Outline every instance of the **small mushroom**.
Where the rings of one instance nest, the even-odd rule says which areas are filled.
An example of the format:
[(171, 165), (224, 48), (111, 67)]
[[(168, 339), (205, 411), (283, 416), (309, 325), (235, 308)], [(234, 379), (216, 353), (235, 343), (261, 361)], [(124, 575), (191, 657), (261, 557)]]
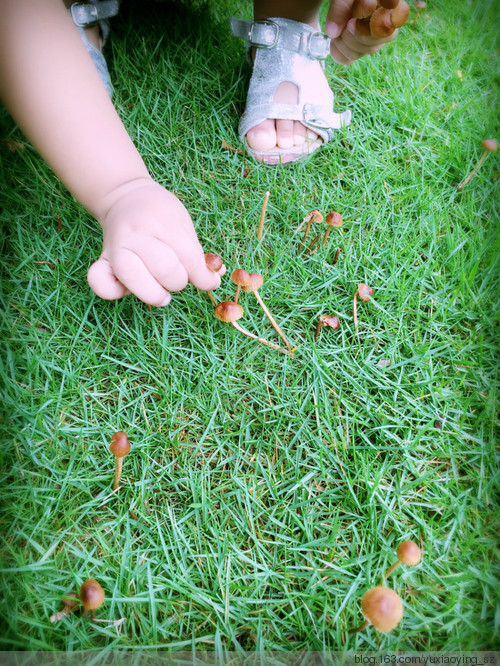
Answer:
[(368, 17), (363, 19), (356, 19), (355, 24), (355, 31), (358, 35), (363, 36), (371, 36), (370, 27), (370, 18)]
[(131, 446), (126, 433), (122, 431), (118, 431), (112, 437), (109, 449), (112, 454), (115, 455), (116, 459), (115, 474), (114, 476), (113, 491), (118, 489), (123, 467), (123, 458), (131, 451)]
[(241, 288), (249, 284), (251, 280), (250, 275), (246, 270), (242, 269), (237, 269), (233, 271), (231, 279), (236, 286), (236, 291), (234, 301), (236, 304), (238, 301), (238, 299)]
[[(225, 269), (222, 258), (218, 255), (214, 253), (209, 252), (205, 254), (205, 261), (207, 268), (213, 272), (215, 272), (222, 276), (225, 272)], [(217, 304), (215, 299), (210, 291), (208, 289), (207, 293), (213, 305)]]
[(492, 139), (486, 139), (481, 142), (484, 148), (484, 152), (477, 163), (475, 167), (469, 174), (457, 187), (457, 191), (462, 191), (465, 186), (476, 174), (478, 170), (490, 152), (496, 152), (498, 149), (498, 145), (496, 141)]
[(392, 9), (396, 8), (399, 3), (399, 0), (378, 0), (379, 4), (384, 8), (393, 10)]
[(270, 192), (266, 191), (261, 212), (257, 234), (257, 238), (259, 241), (262, 239), (264, 227), (265, 218)]
[(362, 301), (366, 302), (370, 300), (373, 293), (373, 288), (364, 283), (360, 283), (356, 292), (353, 299), (353, 317), (356, 329), (358, 328), (357, 307), (357, 299), (358, 295)]
[(370, 19), (370, 31), (372, 36), (380, 38), (385, 38), (390, 36), (394, 32), (395, 28), (391, 19), (391, 10), (384, 7), (378, 7), (372, 15)]
[(288, 353), (286, 350), (282, 350), (279, 346), (253, 334), (241, 327), (237, 322), (243, 315), (244, 313), (242, 306), (236, 303), (228, 301), (225, 301), (218, 304), (215, 309), (215, 317), (225, 323), (230, 323), (238, 330), (245, 335), (261, 343), (284, 353)]
[(396, 568), (402, 564), (406, 564), (408, 566), (413, 566), (419, 563), (422, 557), (421, 550), (415, 542), (410, 540), (402, 542), (398, 547), (397, 552), (398, 560), (387, 569), (384, 577), (386, 580)]
[(338, 228), (342, 227), (343, 221), (342, 217), (339, 212), (334, 211), (329, 213), (326, 217), (325, 221), (328, 226), (325, 233), (323, 240), (323, 246), (327, 243), (332, 227)]
[(105, 594), (100, 584), (95, 579), (89, 579), (84, 582), (80, 588), (80, 600), (84, 608), (84, 614), (85, 616), (89, 610), (90, 612), (92, 621), (95, 621), (95, 610), (101, 606), (105, 598)]
[(300, 252), (310, 231), (311, 226), (312, 222), (319, 223), (323, 221), (323, 215), (319, 211), (315, 209), (306, 215), (303, 220), (306, 224), (306, 228), (303, 237), (299, 246), (298, 251)]
[(333, 316), (321, 315), (319, 318), (314, 338), (316, 340), (319, 335), (322, 328), (327, 326), (331, 327), (336, 330), (340, 328), (340, 322), (337, 316)]
[(426, 8), (426, 2), (423, 0), (415, 0), (414, 5), (416, 8), (416, 12), (414, 20), (413, 18), (413, 23), (416, 23), (418, 19), (422, 9)]
[(392, 24), (395, 28), (399, 28), (403, 26), (407, 21), (409, 16), (410, 11), (410, 7), (408, 3), (404, 0), (400, 0), (396, 7), (391, 11), (391, 20)]
[(397, 593), (386, 587), (380, 586), (368, 590), (364, 595), (361, 602), (361, 608), (365, 621), (359, 627), (350, 630), (350, 633), (356, 633), (362, 631), (371, 623), (378, 632), (386, 632), (390, 631), (398, 625), (402, 618), (403, 614), (403, 607), (402, 602)]
[(377, 7), (377, 0), (355, 0), (355, 1), (352, 7), (352, 16), (357, 19), (362, 19), (370, 17)]
[(78, 596), (74, 591), (64, 596), (62, 600), (65, 604), (62, 610), (50, 616), (50, 622), (54, 623), (59, 621), (76, 609), (80, 601)]
[(282, 339), (287, 347), (290, 347), (290, 344), (264, 303), (257, 290), (262, 286), (264, 280), (260, 274), (256, 273), (250, 273), (249, 276), (250, 279), (248, 284), (242, 286), (243, 291), (247, 292), (252, 291), (267, 317), (278, 334)]

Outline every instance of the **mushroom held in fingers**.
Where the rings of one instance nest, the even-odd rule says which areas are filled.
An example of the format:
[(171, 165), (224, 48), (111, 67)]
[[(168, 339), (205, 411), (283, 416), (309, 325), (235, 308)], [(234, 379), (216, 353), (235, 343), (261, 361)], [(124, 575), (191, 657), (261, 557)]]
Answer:
[(373, 293), (373, 288), (364, 283), (360, 283), (356, 292), (353, 299), (353, 317), (356, 329), (358, 328), (357, 307), (357, 299), (358, 295), (361, 300), (365, 302), (369, 301)]
[(314, 339), (317, 339), (322, 328), (326, 326), (331, 327), (336, 330), (340, 328), (340, 322), (338, 317), (334, 316), (320, 315), (315, 334)]
[(245, 335), (265, 345), (273, 348), (284, 353), (288, 353), (287, 350), (282, 350), (279, 346), (253, 334), (241, 327), (237, 322), (244, 314), (244, 309), (238, 304), (233, 302), (225, 301), (218, 304), (215, 309), (215, 317), (225, 323), (230, 323), (238, 330)]
[(380, 6), (372, 15), (370, 19), (370, 31), (372, 36), (380, 38), (385, 38), (390, 36), (394, 32), (395, 28), (391, 19), (391, 10)]
[(319, 223), (323, 221), (323, 215), (319, 211), (315, 209), (306, 215), (303, 220), (306, 224), (306, 228), (303, 237), (299, 246), (298, 251), (300, 252), (310, 231), (311, 226), (312, 222)]
[(95, 610), (99, 608), (102, 604), (104, 602), (105, 594), (100, 584), (95, 579), (89, 579), (84, 582), (80, 588), (80, 600), (84, 608), (84, 616), (90, 611), (92, 621), (95, 621)]
[(325, 221), (328, 226), (325, 233), (323, 240), (323, 244), (327, 243), (332, 227), (338, 228), (342, 227), (343, 221), (342, 217), (339, 212), (334, 211), (329, 213), (326, 217)]
[(484, 149), (483, 153), (475, 167), (461, 183), (457, 186), (457, 190), (461, 191), (467, 184), (476, 174), (478, 170), (490, 152), (496, 152), (498, 149), (498, 145), (496, 141), (492, 139), (488, 139), (481, 142)]
[(395, 28), (399, 28), (403, 26), (407, 21), (409, 16), (410, 8), (408, 4), (405, 0), (400, 0), (398, 4), (391, 12), (391, 20), (392, 24)]
[(53, 614), (50, 618), (50, 622), (53, 623), (60, 621), (63, 618), (71, 613), (77, 607), (80, 602), (78, 595), (74, 592), (68, 594), (63, 597), (63, 601), (65, 604), (62, 610), (57, 613)]
[(408, 566), (413, 566), (419, 563), (421, 559), (421, 550), (415, 542), (410, 540), (402, 542), (398, 547), (397, 552), (398, 560), (388, 568), (385, 574), (385, 579), (399, 566), (402, 564), (406, 564)]
[(250, 280), (249, 283), (241, 287), (245, 292), (252, 291), (264, 312), (268, 318), (275, 330), (289, 348), (290, 344), (278, 325), (260, 297), (258, 290), (262, 285), (264, 280), (260, 274), (256, 273), (249, 273)]
[(377, 7), (377, 0), (355, 0), (355, 1), (352, 7), (352, 16), (357, 19), (362, 19), (370, 17)]
[(361, 606), (365, 622), (355, 629), (351, 629), (349, 633), (356, 633), (362, 631), (371, 623), (377, 631), (384, 632), (390, 631), (398, 625), (402, 618), (403, 614), (403, 606), (400, 597), (392, 590), (388, 588), (380, 586), (371, 589), (366, 592), (362, 599)]
[(237, 303), (239, 295), (241, 288), (247, 285), (251, 282), (250, 274), (246, 270), (242, 269), (235, 269), (232, 274), (232, 278), (231, 278), (233, 282), (237, 287), (235, 295), (234, 302)]
[(112, 436), (111, 443), (109, 449), (112, 454), (116, 456), (115, 477), (114, 475), (113, 491), (118, 489), (123, 467), (123, 458), (131, 451), (131, 445), (125, 432), (119, 431)]

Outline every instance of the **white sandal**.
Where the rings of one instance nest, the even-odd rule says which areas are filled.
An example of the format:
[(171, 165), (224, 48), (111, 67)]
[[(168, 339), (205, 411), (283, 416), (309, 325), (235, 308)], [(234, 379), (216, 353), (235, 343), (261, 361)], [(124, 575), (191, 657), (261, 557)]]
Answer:
[[(351, 112), (335, 113), (333, 109), (334, 97), (324, 73), (324, 61), (330, 52), (330, 38), (307, 24), (279, 17), (274, 17), (265, 20), (257, 21), (230, 18), (232, 35), (245, 40), (249, 48), (255, 46), (256, 52), (247, 98), (245, 111), (239, 123), (240, 138), (244, 141), (248, 131), (266, 119), (282, 119), (297, 120), (317, 134), (325, 143), (331, 140), (335, 130), (348, 125), (351, 119)], [(296, 154), (296, 160), (310, 155), (306, 144), (288, 149), (274, 148), (269, 151), (258, 151), (247, 148), (252, 155), (268, 164), (280, 163), (282, 155)], [(277, 103), (273, 101), (276, 90), (281, 82), (292, 82), (298, 88), (298, 104)]]

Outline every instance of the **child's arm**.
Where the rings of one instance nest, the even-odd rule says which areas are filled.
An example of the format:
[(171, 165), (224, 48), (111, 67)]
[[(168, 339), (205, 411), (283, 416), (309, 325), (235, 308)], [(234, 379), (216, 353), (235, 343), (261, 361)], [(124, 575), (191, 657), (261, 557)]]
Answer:
[(2, 19), (0, 23), (0, 96), (20, 128), (72, 193), (101, 224), (104, 236), (103, 254), (89, 271), (89, 284), (102, 298), (117, 298), (130, 291), (146, 302), (155, 305), (165, 305), (170, 299), (169, 291), (181, 290), (189, 280), (202, 290), (216, 289), (221, 279), (206, 268), (202, 249), (187, 211), (175, 196), (153, 181), (118, 116), (95, 68), (61, 0), (2, 0)]

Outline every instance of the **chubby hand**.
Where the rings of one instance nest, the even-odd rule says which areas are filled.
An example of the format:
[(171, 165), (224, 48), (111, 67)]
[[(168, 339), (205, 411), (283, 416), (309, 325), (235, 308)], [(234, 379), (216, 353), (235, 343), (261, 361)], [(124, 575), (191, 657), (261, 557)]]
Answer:
[(151, 179), (143, 178), (120, 187), (110, 198), (110, 204), (98, 220), (103, 230), (103, 249), (100, 258), (90, 266), (87, 277), (90, 286), (100, 298), (111, 300), (120, 298), (126, 294), (133, 293), (141, 300), (151, 305), (164, 306), (171, 302), (171, 292), (180, 291), (190, 282), (201, 290), (216, 289), (225, 270), (224, 266), (216, 273), (209, 270), (205, 263), (204, 253), (187, 210), (176, 196)]
[(326, 33), (331, 39), (331, 54), (334, 60), (340, 64), (349, 65), (362, 56), (375, 53), (387, 43), (391, 41), (397, 36), (398, 30), (396, 29), (388, 36), (383, 38), (365, 34), (356, 28), (356, 19), (352, 17), (352, 7), (355, 0), (331, 0), (326, 22)]

